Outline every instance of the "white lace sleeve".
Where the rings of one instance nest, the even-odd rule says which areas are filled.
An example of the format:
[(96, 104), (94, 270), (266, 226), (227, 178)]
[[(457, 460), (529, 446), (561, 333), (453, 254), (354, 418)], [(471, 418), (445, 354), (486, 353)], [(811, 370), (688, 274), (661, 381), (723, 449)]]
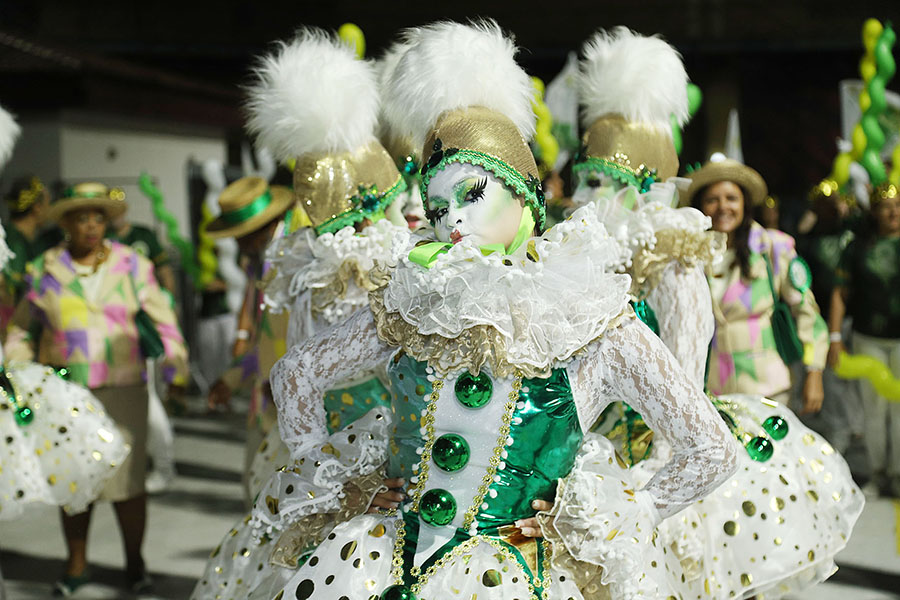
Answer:
[(673, 456), (644, 487), (662, 518), (668, 517), (705, 495), (732, 474), (736, 467), (737, 445), (717, 412), (701, 390), (691, 383), (670, 352), (650, 329), (636, 320), (631, 320), (609, 332), (588, 348), (588, 354), (570, 367), (573, 378), (573, 391), (582, 423), (590, 425), (610, 402), (618, 400), (625, 401), (637, 410), (654, 431), (661, 433), (672, 446)]
[(647, 298), (647, 302), (654, 311), (660, 327), (660, 338), (676, 358), (692, 382), (703, 389), (709, 345), (714, 331), (715, 323), (712, 311), (710, 291), (706, 277), (701, 267), (685, 268), (674, 260), (665, 269), (658, 284)]
[(316, 444), (327, 438), (326, 416), (322, 399), (326, 391), (342, 380), (363, 369), (371, 369), (388, 360), (393, 349), (379, 340), (371, 311), (364, 307), (341, 324), (323, 331), (290, 349), (273, 367), (270, 376), (274, 400), (278, 410), (279, 426), (282, 438), (294, 459), (299, 459)]

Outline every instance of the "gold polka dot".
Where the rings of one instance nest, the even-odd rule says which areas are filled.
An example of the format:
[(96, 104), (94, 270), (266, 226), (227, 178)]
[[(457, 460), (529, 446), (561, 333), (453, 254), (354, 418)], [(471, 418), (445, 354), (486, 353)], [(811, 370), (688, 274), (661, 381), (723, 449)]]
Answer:
[(308, 563), (310, 567), (314, 567), (318, 564), (319, 560), (318, 556), (313, 556), (309, 561)]
[(774, 542), (776, 546), (780, 546), (783, 542), (782, 538), (780, 537), (776, 537), (774, 540)]
[(496, 570), (492, 569), (488, 569), (483, 573), (482, 578), (482, 582), (485, 587), (494, 587), (498, 586), (502, 584), (502, 577), (501, 573)]
[(808, 490), (807, 493), (808, 497), (815, 502), (819, 501), (818, 500), (818, 493), (813, 490)]
[(832, 494), (833, 499), (836, 501), (840, 501), (841, 497), (840, 493), (836, 491)]
[(783, 509), (785, 504), (784, 500), (779, 497), (773, 497), (770, 503), (771, 508), (775, 511), (779, 511)]
[(368, 590), (371, 591), (375, 588), (376, 584), (375, 580), (373, 579), (369, 579), (365, 581), (365, 585)]
[(756, 513), (756, 509), (755, 504), (751, 501), (744, 501), (742, 504), (742, 509), (745, 514), (752, 517)]
[(741, 581), (742, 585), (747, 586), (751, 585), (752, 581), (752, 577), (750, 574), (744, 573), (742, 574), (741, 575)]
[(807, 555), (808, 559), (810, 562), (814, 561), (815, 557), (815, 554), (813, 550), (810, 550)]
[(357, 541), (352, 541), (345, 544), (341, 550), (340, 555), (343, 560), (347, 560), (354, 552), (357, 546)]
[(738, 534), (740, 529), (739, 524), (734, 521), (726, 521), (723, 528), (726, 534), (730, 536), (734, 536)]
[(369, 535), (376, 538), (381, 537), (385, 534), (386, 530), (384, 524), (377, 524), (373, 529), (369, 531)]
[(380, 557), (380, 553), (376, 551), (372, 551), (369, 555), (372, 560), (376, 560)]

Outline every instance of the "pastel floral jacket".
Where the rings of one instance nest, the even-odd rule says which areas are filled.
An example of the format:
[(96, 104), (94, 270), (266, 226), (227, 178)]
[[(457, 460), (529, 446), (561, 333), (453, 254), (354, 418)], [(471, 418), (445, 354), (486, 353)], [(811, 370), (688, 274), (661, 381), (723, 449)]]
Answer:
[(161, 358), (165, 379), (171, 383), (184, 384), (188, 374), (187, 351), (171, 302), (156, 280), (152, 263), (127, 246), (108, 241), (110, 250), (106, 271), (97, 296), (100, 300), (95, 303), (86, 298), (68, 250), (63, 246), (52, 248), (28, 265), (26, 276), (27, 291), (18, 305), (8, 328), (5, 347), (8, 360), (35, 360), (46, 365), (69, 368), (73, 380), (90, 388), (140, 384), (145, 378), (145, 363), (140, 352), (135, 317), (140, 307), (152, 318), (163, 341), (166, 354)]
[(751, 279), (742, 278), (737, 260), (733, 260), (724, 272), (725, 286), (710, 279), (711, 289), (720, 291), (719, 295), (713, 292), (713, 309), (716, 321), (716, 328), (710, 349), (708, 388), (715, 394), (733, 393), (778, 394), (791, 388), (790, 373), (777, 351), (771, 323), (774, 303), (766, 268), (765, 254), (770, 257), (776, 294), (791, 307), (800, 339), (804, 346), (803, 363), (811, 368), (822, 369), (825, 365), (828, 346), (828, 331), (811, 291), (796, 288), (789, 274), (791, 264), (797, 256), (794, 238), (780, 231), (765, 229), (754, 221), (749, 238)]

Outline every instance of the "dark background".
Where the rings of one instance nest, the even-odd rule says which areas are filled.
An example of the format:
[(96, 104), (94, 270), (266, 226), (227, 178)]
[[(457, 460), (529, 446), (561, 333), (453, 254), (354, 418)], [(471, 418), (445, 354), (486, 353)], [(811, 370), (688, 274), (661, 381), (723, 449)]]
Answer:
[[(301, 24), (335, 28), (350, 20), (360, 26), (366, 35), (368, 56), (378, 56), (401, 28), (443, 18), (493, 17), (517, 36), (524, 68), (548, 82), (562, 66), (566, 57), (598, 28), (624, 24), (644, 34), (660, 33), (683, 53), (690, 78), (704, 90), (704, 106), (686, 130), (682, 162), (702, 160), (723, 141), (728, 107), (739, 107), (745, 161), (764, 174), (773, 192), (787, 200), (803, 198), (807, 189), (829, 172), (840, 124), (838, 81), (858, 77), (858, 62), (862, 55), (861, 26), (867, 17), (900, 22), (900, 0), (841, 1), (663, 0), (543, 2), (436, 2), (331, 0), (326, 2), (222, 0), (218, 2), (63, 0), (0, 0), (0, 101), (18, 112), (76, 109), (111, 112), (226, 127), (234, 139), (241, 135), (240, 84), (245, 82), (253, 57), (265, 51), (271, 41), (286, 38)], [(888, 88), (900, 89), (896, 78)]]

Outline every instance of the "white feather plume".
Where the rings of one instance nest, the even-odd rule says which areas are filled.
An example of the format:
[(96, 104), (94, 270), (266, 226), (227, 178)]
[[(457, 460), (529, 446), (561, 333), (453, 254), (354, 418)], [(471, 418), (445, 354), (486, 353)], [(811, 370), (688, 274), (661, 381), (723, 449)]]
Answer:
[(262, 58), (255, 69), (255, 80), (248, 89), (248, 130), (257, 136), (260, 144), (269, 149), (279, 160), (287, 160), (307, 153), (318, 152), (338, 153), (353, 150), (373, 140), (378, 114), (378, 92), (372, 64), (356, 58), (354, 50), (329, 33), (319, 29), (308, 28), (300, 31), (291, 42), (279, 44), (275, 52)]
[(21, 131), (19, 126), (10, 113), (0, 107), (0, 169), (4, 168), (12, 153), (13, 149)]
[(621, 25), (609, 31), (598, 31), (584, 46), (578, 82), (583, 124), (587, 127), (603, 115), (618, 114), (630, 121), (647, 123), (671, 135), (670, 115), (674, 115), (680, 127), (689, 120), (687, 89), (688, 78), (680, 55), (676, 49), (657, 36), (642, 36)]
[[(383, 99), (390, 95), (391, 80), (402, 57), (413, 44), (414, 37), (418, 29), (410, 28), (402, 35), (401, 39), (390, 46), (381, 57), (376, 61), (375, 65), (380, 97)], [(401, 137), (406, 131), (405, 119), (399, 122), (392, 120), (395, 115), (386, 111), (384, 102), (382, 102), (378, 125), (379, 137), (383, 140), (395, 137)]]
[(505, 36), (497, 23), (491, 20), (483, 20), (466, 25), (452, 22), (440, 22), (418, 28), (407, 38), (412, 44), (399, 61), (384, 92), (383, 111), (388, 122), (398, 127), (397, 133), (409, 136), (420, 148), (439, 117), (445, 111), (473, 106), (482, 106), (505, 115), (513, 122), (527, 141), (534, 135), (535, 118), (532, 108), (534, 91), (530, 78), (515, 61), (516, 48), (512, 37)]

